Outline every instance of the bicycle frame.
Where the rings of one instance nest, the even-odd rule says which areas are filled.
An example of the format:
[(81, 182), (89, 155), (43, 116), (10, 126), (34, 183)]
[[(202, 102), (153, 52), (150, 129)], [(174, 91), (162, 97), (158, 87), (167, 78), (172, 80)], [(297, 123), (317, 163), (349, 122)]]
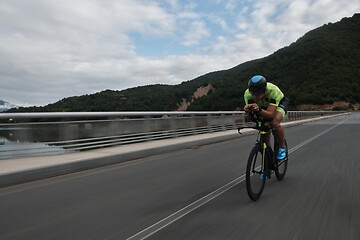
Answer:
[[(260, 121), (252, 119), (254, 120), (256, 125), (255, 126), (251, 126), (241, 127), (238, 129), (239, 133), (241, 134), (240, 130), (244, 128), (252, 128), (258, 130), (259, 130), (255, 145), (259, 145), (261, 148), (262, 152), (261, 171), (261, 172), (265, 173), (265, 167), (266, 165), (265, 160), (266, 152), (269, 147), (269, 145), (268, 147), (265, 140), (265, 136), (268, 134), (271, 134), (272, 130), (268, 121), (262, 120)], [(252, 169), (254, 170), (259, 167), (257, 167), (253, 166)]]
[[(261, 172), (265, 173), (265, 165), (266, 167), (265, 158), (267, 153), (266, 152), (268, 148), (267, 143), (266, 145), (265, 137), (267, 134), (271, 134), (271, 129), (268, 122), (262, 121), (259, 122), (257, 122), (257, 128), (259, 131), (256, 144), (260, 145), (262, 152), (262, 153)], [(267, 167), (269, 167), (268, 165)]]
[[(287, 166), (287, 159), (281, 162), (285, 164), (282, 170), (279, 169), (279, 166), (283, 164), (278, 162), (275, 158), (275, 154), (271, 146), (267, 145), (266, 136), (272, 133), (272, 129), (269, 122), (259, 117), (251, 119), (255, 122), (255, 125), (244, 125), (237, 130), (241, 135), (241, 129), (246, 128), (252, 128), (258, 130), (258, 133), (255, 145), (252, 149), (249, 156), (246, 169), (246, 185), (248, 194), (250, 198), (254, 201), (259, 199), (263, 191), (265, 185), (266, 179), (270, 178), (272, 174), (272, 169), (275, 173), (276, 177), (280, 182), (284, 177), (286, 172)], [(260, 182), (254, 181), (254, 174), (259, 174), (260, 178)], [(274, 135), (274, 149), (276, 152), (277, 141), (276, 137)], [(258, 158), (258, 154), (262, 154), (261, 158)], [(260, 160), (261, 162), (257, 161)]]

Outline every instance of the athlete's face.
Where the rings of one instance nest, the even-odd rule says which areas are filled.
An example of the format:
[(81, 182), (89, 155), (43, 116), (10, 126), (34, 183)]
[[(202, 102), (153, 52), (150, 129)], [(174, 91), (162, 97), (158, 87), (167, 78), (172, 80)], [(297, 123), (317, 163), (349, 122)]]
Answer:
[(265, 97), (265, 93), (260, 93), (262, 94), (255, 96), (254, 94), (253, 97), (256, 102), (261, 100)]

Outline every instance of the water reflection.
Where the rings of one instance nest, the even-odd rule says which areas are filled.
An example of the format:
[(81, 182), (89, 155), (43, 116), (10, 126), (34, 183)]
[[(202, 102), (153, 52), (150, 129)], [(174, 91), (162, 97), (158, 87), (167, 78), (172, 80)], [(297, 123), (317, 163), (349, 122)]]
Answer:
[[(32, 156), (46, 153), (46, 155), (63, 153), (70, 151), (83, 151), (103, 147), (160, 139), (185, 135), (194, 134), (224, 130), (227, 125), (234, 127), (237, 121), (244, 121), (238, 116), (215, 116), (213, 117), (205, 116), (199, 117), (163, 118), (146, 118), (99, 120), (69, 121), (53, 122), (8, 123), (0, 124), (0, 138), (3, 139), (0, 148), (0, 158), (5, 158), (4, 155), (12, 155), (16, 157), (23, 156), (27, 153)], [(219, 129), (213, 131), (212, 127)]]
[(46, 142), (42, 142), (41, 140), (54, 139), (52, 134), (50, 132), (46, 131), (40, 134), (33, 134), (36, 133), (41, 133), (38, 131), (34, 131), (30, 128), (22, 128), (0, 128), (0, 159), (5, 159), (14, 158), (35, 156), (50, 155), (61, 154), (69, 152), (63, 148)]

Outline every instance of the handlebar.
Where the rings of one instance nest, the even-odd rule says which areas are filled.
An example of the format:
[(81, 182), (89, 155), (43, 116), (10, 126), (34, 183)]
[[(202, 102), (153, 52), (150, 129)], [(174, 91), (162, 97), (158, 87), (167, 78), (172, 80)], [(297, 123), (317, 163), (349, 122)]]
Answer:
[(252, 123), (247, 123), (240, 127), (238, 129), (239, 134), (243, 134), (241, 132), (242, 129), (247, 128), (252, 128), (258, 130), (268, 131), (271, 127), (267, 123), (273, 120), (271, 119), (264, 119), (264, 118), (260, 116), (260, 112), (249, 112), (249, 115)]

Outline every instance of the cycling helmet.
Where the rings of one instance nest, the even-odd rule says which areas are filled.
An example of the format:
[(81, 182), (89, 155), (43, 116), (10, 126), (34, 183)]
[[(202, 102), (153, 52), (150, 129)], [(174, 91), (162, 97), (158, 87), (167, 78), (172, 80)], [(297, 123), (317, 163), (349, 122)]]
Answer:
[(265, 92), (266, 86), (267, 86), (267, 82), (265, 78), (266, 77), (264, 77), (260, 75), (255, 75), (257, 76), (254, 76), (249, 80), (248, 85), (249, 90), (252, 95), (257, 96)]

